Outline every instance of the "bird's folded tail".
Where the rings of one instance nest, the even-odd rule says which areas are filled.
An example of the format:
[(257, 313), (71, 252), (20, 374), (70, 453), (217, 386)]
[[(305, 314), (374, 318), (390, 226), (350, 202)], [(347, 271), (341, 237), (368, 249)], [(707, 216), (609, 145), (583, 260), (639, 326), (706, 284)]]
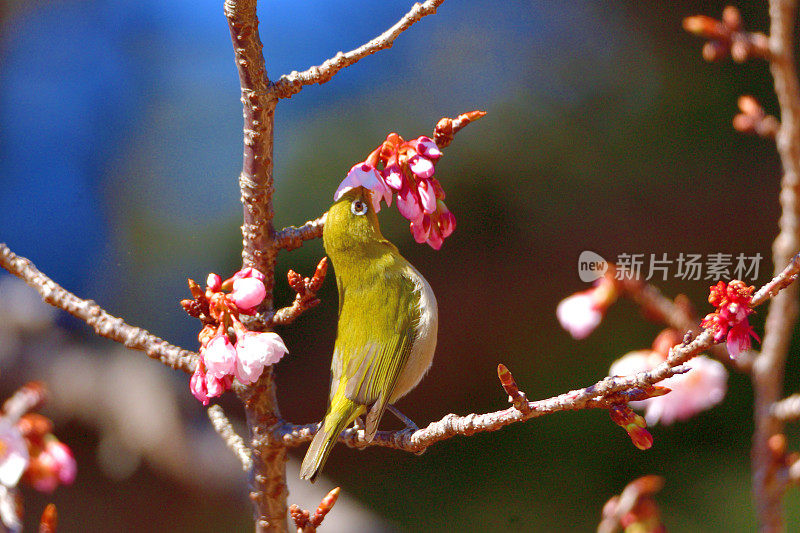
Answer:
[(340, 434), (355, 418), (360, 412), (363, 406), (340, 396), (332, 402), (330, 409), (313, 439), (303, 460), (300, 472), (301, 479), (307, 479), (313, 483), (321, 470), (338, 439)]

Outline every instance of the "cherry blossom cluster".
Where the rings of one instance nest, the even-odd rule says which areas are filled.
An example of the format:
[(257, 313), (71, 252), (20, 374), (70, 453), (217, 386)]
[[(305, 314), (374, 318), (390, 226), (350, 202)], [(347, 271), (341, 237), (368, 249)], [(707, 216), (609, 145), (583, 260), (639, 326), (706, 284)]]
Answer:
[[(632, 407), (645, 409), (645, 419), (651, 425), (658, 423), (669, 424), (677, 420), (687, 420), (702, 411), (709, 409), (723, 400), (727, 390), (727, 371), (721, 363), (704, 356), (698, 356), (683, 364), (689, 371), (664, 380), (659, 384), (671, 391), (667, 394), (653, 397), (641, 401), (629, 402)], [(657, 336), (650, 350), (638, 350), (630, 352), (614, 362), (609, 369), (610, 375), (627, 376), (651, 370), (666, 360), (671, 347), (680, 343), (681, 337), (675, 329), (666, 329)]]
[(51, 421), (44, 416), (34, 413), (24, 414), (15, 424), (6, 418), (0, 419), (0, 484), (7, 488), (14, 488), (21, 479), (40, 492), (52, 492), (60, 485), (67, 485), (73, 482), (77, 473), (76, 461), (69, 447), (60, 441), (52, 434), (53, 426)]
[(452, 234), (455, 227), (455, 218), (443, 202), (445, 195), (440, 183), (434, 176), (436, 162), (441, 158), (442, 152), (433, 140), (424, 135), (406, 142), (396, 133), (390, 133), (384, 142), (363, 161), (353, 166), (339, 186), (334, 196), (334, 202), (349, 190), (361, 186), (371, 191), (373, 208), (379, 213), (381, 199), (390, 207), (395, 194), (397, 198), (398, 211), (410, 222), (410, 230), (417, 243), (426, 242), (435, 249), (440, 249), (445, 238)]
[(266, 289), (263, 283), (264, 275), (257, 270), (249, 267), (241, 270), (223, 282), (217, 274), (209, 274), (205, 292), (193, 281), (189, 279), (189, 286), (194, 299), (180, 302), (188, 314), (203, 321), (204, 326), (199, 335), (201, 358), (194, 373), (190, 379), (190, 389), (193, 395), (206, 406), (210, 399), (220, 395), (231, 388), (234, 379), (247, 386), (256, 382), (265, 368), (278, 362), (288, 351), (281, 337), (275, 333), (249, 331), (239, 319), (241, 314), (252, 315), (266, 296)]
[(617, 284), (612, 275), (607, 275), (595, 281), (591, 288), (574, 294), (562, 300), (557, 306), (556, 313), (559, 322), (564, 329), (571, 334), (573, 338), (580, 340), (588, 337), (601, 322), (607, 310), (618, 299), (618, 291)]
[(724, 338), (731, 359), (735, 359), (741, 353), (750, 349), (752, 344), (751, 337), (759, 340), (749, 323), (748, 316), (754, 312), (751, 305), (754, 288), (738, 280), (734, 280), (727, 284), (721, 281), (710, 288), (709, 303), (717, 308), (715, 312), (707, 315), (700, 323), (703, 327), (714, 331), (714, 340), (720, 343)]

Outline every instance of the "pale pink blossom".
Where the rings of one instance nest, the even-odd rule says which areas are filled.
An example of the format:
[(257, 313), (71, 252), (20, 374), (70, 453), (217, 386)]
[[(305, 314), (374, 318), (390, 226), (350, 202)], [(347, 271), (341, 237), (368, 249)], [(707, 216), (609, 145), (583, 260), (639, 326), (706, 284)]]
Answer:
[(604, 315), (604, 310), (598, 304), (594, 295), (594, 288), (589, 290), (576, 293), (562, 300), (557, 306), (556, 313), (558, 320), (562, 327), (576, 339), (585, 339), (601, 322)]
[[(204, 347), (201, 351), (207, 374), (221, 379), (223, 376), (233, 374), (236, 367), (236, 350), (233, 344), (229, 340), (227, 335), (217, 335), (209, 341), (208, 345)], [(213, 393), (208, 396), (216, 396)]]
[(69, 447), (65, 444), (55, 439), (50, 439), (47, 443), (44, 450), (53, 460), (56, 467), (58, 481), (63, 485), (67, 485), (73, 483), (77, 474), (77, 463)]
[(261, 333), (248, 331), (239, 337), (236, 345), (237, 359), (235, 373), (236, 378), (245, 385), (251, 384), (258, 380), (265, 367), (277, 363), (288, 351), (283, 341), (279, 335), (273, 332), (265, 332)]
[(361, 186), (371, 191), (371, 198), (373, 209), (377, 214), (380, 210), (380, 201), (383, 200), (390, 206), (392, 201), (392, 192), (378, 171), (371, 165), (365, 162), (361, 162), (353, 166), (337, 189), (334, 195), (334, 201), (338, 201), (346, 192), (357, 187)]
[[(677, 374), (660, 382), (658, 385), (671, 389), (669, 393), (638, 402), (629, 402), (632, 407), (645, 409), (645, 418), (649, 424), (663, 423), (670, 424), (676, 420), (685, 420), (716, 405), (724, 398), (727, 388), (727, 371), (721, 363), (703, 356), (698, 356), (684, 364), (690, 370), (682, 374)], [(627, 354), (613, 363), (610, 369), (610, 374), (627, 376), (650, 370), (665, 361), (665, 355), (651, 350), (639, 350)]]
[(427, 179), (433, 176), (435, 169), (433, 162), (429, 159), (418, 154), (411, 157), (408, 161), (408, 167), (418, 178)]
[(266, 295), (266, 289), (262, 281), (253, 277), (237, 279), (233, 281), (233, 289), (228, 297), (234, 302), (241, 312), (249, 314), (262, 302)]
[(9, 487), (15, 487), (29, 462), (29, 455), (27, 445), (18, 428), (5, 419), (0, 419), (0, 484)]
[(404, 183), (404, 179), (401, 168), (396, 163), (383, 169), (382, 174), (387, 185), (394, 190), (399, 191), (403, 188)]
[(443, 155), (441, 150), (432, 139), (426, 136), (422, 136), (409, 142), (414, 147), (417, 152), (427, 158), (435, 161)]
[(209, 405), (209, 397), (206, 377), (199, 364), (190, 378), (190, 390), (197, 400), (205, 405)]

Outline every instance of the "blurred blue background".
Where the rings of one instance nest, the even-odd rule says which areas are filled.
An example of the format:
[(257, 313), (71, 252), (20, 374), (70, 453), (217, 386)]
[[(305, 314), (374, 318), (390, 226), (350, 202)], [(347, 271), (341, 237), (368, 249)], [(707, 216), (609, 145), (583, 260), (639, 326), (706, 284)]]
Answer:
[[(702, 42), (681, 31), (681, 18), (698, 13), (719, 17), (724, 2), (588, 1), (569, 2), (450, 0), (383, 51), (278, 105), (275, 132), (276, 227), (300, 223), (324, 213), (342, 176), (394, 130), (406, 138), (430, 133), (439, 118), (481, 108), (490, 114), (460, 133), (436, 169), (459, 225), (440, 252), (416, 244), (394, 208), (380, 215), (384, 231), (431, 282), (440, 304), (439, 349), (429, 377), (398, 406), (421, 426), (449, 414), (505, 409), (506, 399), (496, 380), (496, 363), (505, 362), (532, 400), (596, 382), (625, 351), (648, 347), (661, 326), (644, 321), (632, 304), (621, 301), (591, 338), (577, 343), (558, 327), (553, 310), (560, 299), (582, 287), (575, 267), (579, 252), (589, 248), (612, 260), (620, 253), (668, 254), (717, 252), (768, 256), (777, 225), (780, 166), (772, 142), (735, 133), (730, 126), (739, 94), (754, 94), (770, 113), (778, 113), (767, 66), (762, 62), (705, 64), (700, 55)], [(57, 0), (0, 3), (0, 239), (70, 290), (172, 342), (195, 350), (197, 327), (179, 308), (187, 276), (203, 281), (210, 270), (227, 276), (239, 266), (241, 210), (237, 184), (242, 148), (239, 88), (222, 2)], [(595, 528), (604, 501), (641, 474), (663, 474), (667, 484), (659, 498), (668, 528), (675, 531), (739, 531), (755, 527), (749, 499), (750, 386), (745, 376), (731, 375), (729, 395), (722, 405), (687, 422), (653, 429), (655, 448), (640, 453), (602, 411), (553, 415), (490, 434), (451, 439), (419, 457), (382, 449), (334, 451), (325, 473), (371, 509), (406, 531), (587, 531)], [(244, 477), (226, 499), (165, 477), (145, 464), (124, 480), (105, 480), (93, 463), (94, 431), (73, 420), (60, 428), (65, 440), (77, 450), (82, 470), (77, 484), (46, 499), (26, 492), (26, 504), (35, 511), (46, 500), (58, 503), (64, 531), (212, 531), (249, 528)], [(269, 77), (307, 68), (373, 38), (406, 13), (409, 2), (260, 2), (260, 28)], [(323, 305), (281, 332), (292, 354), (277, 367), (281, 412), (292, 423), (316, 422), (324, 413), (337, 298), (332, 275), (322, 294)], [(308, 276), (323, 253), (320, 241), (279, 257), (276, 302), (287, 303), (293, 297), (282, 278), (289, 267)], [(705, 314), (708, 283), (671, 279), (659, 285), (668, 294), (686, 293)], [(768, 30), (763, 2), (740, 2), (743, 17), (750, 29)], [(72, 336), (103, 346), (84, 326), (61, 315)], [(204, 425), (201, 405), (189, 404), (187, 418)], [(109, 505), (114, 526), (91, 509)], [(169, 514), (151, 504), (155, 496), (169, 499)], [(163, 370), (187, 394), (186, 377)], [(769, 279), (772, 266), (764, 260), (757, 284)], [(791, 362), (787, 387), (796, 388), (796, 362)], [(2, 385), (9, 390), (21, 384), (5, 372)], [(800, 519), (795, 496), (788, 512)]]

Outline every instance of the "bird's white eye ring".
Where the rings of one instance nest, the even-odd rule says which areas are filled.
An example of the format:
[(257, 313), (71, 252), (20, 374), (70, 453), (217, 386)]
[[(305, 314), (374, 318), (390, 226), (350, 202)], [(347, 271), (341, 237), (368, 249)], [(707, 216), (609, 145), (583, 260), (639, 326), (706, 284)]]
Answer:
[(368, 205), (364, 201), (356, 199), (351, 204), (351, 212), (355, 215), (364, 215), (368, 209)]

